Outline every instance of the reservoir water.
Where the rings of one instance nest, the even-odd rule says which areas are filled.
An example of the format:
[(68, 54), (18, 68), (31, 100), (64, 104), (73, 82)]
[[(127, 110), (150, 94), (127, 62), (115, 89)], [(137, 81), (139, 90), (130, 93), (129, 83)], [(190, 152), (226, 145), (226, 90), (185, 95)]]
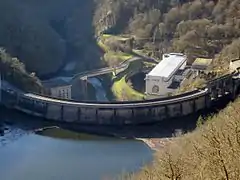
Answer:
[(47, 130), (47, 133), (36, 134), (32, 130), (37, 127), (44, 127), (43, 124), (38, 121), (34, 122), (35, 119), (6, 111), (8, 112), (2, 113), (1, 112), (0, 123), (7, 122), (4, 136), (0, 137), (0, 179), (3, 180), (90, 180), (113, 179), (124, 173), (127, 173), (139, 170), (145, 164), (151, 162), (153, 153), (151, 149), (141, 141), (99, 137), (75, 133), (58, 129), (57, 132), (53, 130)]

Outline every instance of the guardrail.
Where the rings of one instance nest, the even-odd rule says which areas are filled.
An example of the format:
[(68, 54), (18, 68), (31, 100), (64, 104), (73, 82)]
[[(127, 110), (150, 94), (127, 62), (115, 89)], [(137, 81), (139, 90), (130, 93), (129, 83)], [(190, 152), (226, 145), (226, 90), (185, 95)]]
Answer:
[(208, 89), (206, 89), (202, 91), (194, 91), (187, 93), (181, 95), (183, 96), (172, 96), (172, 97), (150, 100), (143, 101), (127, 102), (110, 102), (112, 103), (107, 102), (103, 103), (97, 102), (77, 102), (65, 100), (62, 100), (54, 98), (50, 98), (45, 96), (41, 96), (34, 94), (23, 94), (22, 97), (37, 101), (40, 101), (50, 103), (55, 103), (63, 105), (76, 106), (83, 107), (102, 108), (127, 108), (144, 107), (158, 105), (172, 104), (175, 103), (182, 101), (186, 101), (191, 99), (195, 99), (199, 97), (206, 96), (204, 95), (208, 94)]

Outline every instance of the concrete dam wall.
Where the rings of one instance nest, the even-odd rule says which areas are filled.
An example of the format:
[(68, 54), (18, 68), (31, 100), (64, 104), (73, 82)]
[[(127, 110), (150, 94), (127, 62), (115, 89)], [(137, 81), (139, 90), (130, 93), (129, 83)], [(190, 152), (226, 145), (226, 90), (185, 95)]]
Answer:
[(232, 75), (226, 75), (208, 83), (207, 87), (203, 89), (193, 91), (175, 96), (163, 98), (141, 101), (115, 102), (89, 102), (85, 101), (79, 102), (56, 99), (29, 93), (19, 93), (2, 91), (2, 103), (9, 107), (13, 108), (31, 115), (37, 116), (51, 120), (65, 122), (72, 122), (82, 124), (105, 125), (135, 125), (145, 123), (159, 122), (165, 119), (185, 116), (211, 107), (213, 100), (217, 100), (224, 96), (231, 94), (234, 94), (239, 84), (238, 80), (234, 80)]

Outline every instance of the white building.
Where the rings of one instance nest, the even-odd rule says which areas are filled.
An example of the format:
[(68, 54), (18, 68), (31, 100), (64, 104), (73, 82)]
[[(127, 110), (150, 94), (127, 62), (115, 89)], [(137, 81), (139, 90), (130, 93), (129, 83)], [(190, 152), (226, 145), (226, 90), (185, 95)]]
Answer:
[(43, 82), (42, 83), (48, 92), (49, 95), (56, 98), (67, 99), (71, 99), (72, 97), (71, 91), (72, 87), (72, 86), (69, 81), (63, 78), (56, 78), (54, 79), (53, 79)]
[(147, 74), (145, 79), (146, 81), (146, 94), (153, 95), (161, 95), (165, 96), (166, 95), (170, 92), (169, 87), (175, 81), (179, 81), (179, 73), (176, 73), (183, 70), (184, 70), (186, 66), (187, 61), (187, 57), (184, 55), (180, 53), (172, 53), (168, 54), (164, 54), (161, 62), (152, 69), (152, 71)]

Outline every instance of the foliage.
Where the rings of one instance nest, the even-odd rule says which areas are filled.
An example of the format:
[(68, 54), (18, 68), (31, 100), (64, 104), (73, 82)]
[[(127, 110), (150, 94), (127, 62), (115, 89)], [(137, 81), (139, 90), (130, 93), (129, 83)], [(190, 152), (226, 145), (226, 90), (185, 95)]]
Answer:
[(190, 76), (189, 78), (184, 80), (181, 85), (179, 89), (177, 90), (176, 94), (180, 94), (186, 92), (194, 90), (198, 88), (203, 88), (206, 84), (206, 80), (207, 79), (198, 77)]
[(215, 58), (218, 60), (213, 63), (213, 67), (215, 71), (221, 71), (221, 73), (225, 73), (229, 71), (228, 70), (230, 60), (236, 59), (240, 58), (240, 38), (239, 38), (235, 40), (230, 44), (224, 47), (221, 53)]
[(20, 62), (17, 58), (12, 58), (9, 54), (8, 55), (4, 49), (0, 48), (0, 71), (4, 79), (10, 82), (14, 85), (20, 89), (27, 91), (31, 91), (39, 93), (41, 93), (43, 89), (42, 88), (41, 82), (39, 80), (35, 75), (35, 73), (28, 74), (25, 69), (25, 68), (24, 64)]
[(193, 132), (185, 135), (173, 141), (158, 152), (157, 152), (154, 164), (145, 168), (138, 174), (133, 175), (130, 179), (147, 180), (164, 180), (171, 179), (169, 180), (202, 179), (230, 179), (240, 179), (240, 167), (239, 163), (240, 153), (240, 140), (239, 142), (240, 132), (239, 130), (240, 126), (240, 98), (236, 102), (232, 103), (225, 109), (215, 116), (209, 118), (207, 123), (201, 126)]
[(104, 59), (110, 67), (115, 67), (117, 66), (122, 62), (132, 58), (134, 56), (121, 52), (110, 52), (112, 51), (105, 53), (104, 55)]
[[(113, 27), (118, 27), (118, 23), (122, 21), (128, 22), (127, 26), (122, 26), (121, 33), (129, 33), (135, 37), (135, 42), (134, 46), (153, 52), (156, 57), (161, 58), (163, 53), (175, 51), (187, 54), (189, 63), (190, 63), (197, 57), (209, 57), (214, 58), (227, 45), (232, 43), (232, 41), (240, 37), (240, 9), (239, 0), (221, 0), (217, 1), (213, 0), (183, 0), (179, 1), (175, 0), (148, 0), (144, 1), (136, 0), (121, 0), (117, 1), (107, 0), (101, 0), (99, 6), (103, 9), (108, 9), (108, 11), (97, 10), (107, 17), (106, 12), (111, 11), (112, 16), (114, 13), (115, 23), (110, 25)], [(214, 62), (225, 61), (225, 57), (220, 55), (220, 58), (216, 58)], [(99, 24), (108, 24), (110, 21), (99, 21)]]
[(130, 73), (138, 72), (142, 67), (143, 66), (142, 61), (138, 60), (140, 61), (135, 61), (129, 62), (129, 65), (127, 69), (119, 73), (118, 73), (117, 77), (113, 78), (114, 82), (112, 86), (112, 91), (118, 101), (119, 100), (123, 101), (130, 100), (141, 100), (145, 99), (145, 95), (135, 90), (131, 87), (132, 85), (128, 82), (126, 82), (126, 77), (130, 75), (132, 74)]
[(109, 66), (111, 67), (115, 67), (119, 65), (122, 61), (125, 61), (130, 59), (134, 56), (133, 55), (129, 53), (131, 52), (130, 48), (126, 46), (127, 45), (121, 43), (122, 40), (128, 39), (129, 38), (124, 38), (120, 36), (113, 36), (108, 34), (104, 34), (100, 36), (98, 40), (98, 45), (103, 49), (105, 53), (104, 55), (104, 59)]
[(126, 82), (126, 76), (123, 77), (119, 80), (114, 83), (112, 87), (113, 94), (115, 95), (117, 99), (122, 101), (135, 100), (143, 100), (145, 97), (145, 95), (138, 92), (131, 87), (131, 85)]
[(92, 13), (95, 7), (92, 0), (88, 1), (68, 0), (70, 1), (60, 0), (56, 1), (54, 0), (44, 1), (34, 0), (30, 1), (6, 0), (0, 0), (0, 9), (1, 13), (0, 18), (0, 46), (6, 49), (10, 54), (19, 58), (25, 65), (27, 70), (30, 71), (36, 72), (36, 75), (44, 75), (54, 73), (63, 66), (66, 61), (76, 60), (80, 64), (77, 69), (84, 70), (94, 68), (100, 64), (99, 58), (94, 52), (99, 50), (94, 46), (95, 42), (93, 37), (94, 31), (92, 27)]

